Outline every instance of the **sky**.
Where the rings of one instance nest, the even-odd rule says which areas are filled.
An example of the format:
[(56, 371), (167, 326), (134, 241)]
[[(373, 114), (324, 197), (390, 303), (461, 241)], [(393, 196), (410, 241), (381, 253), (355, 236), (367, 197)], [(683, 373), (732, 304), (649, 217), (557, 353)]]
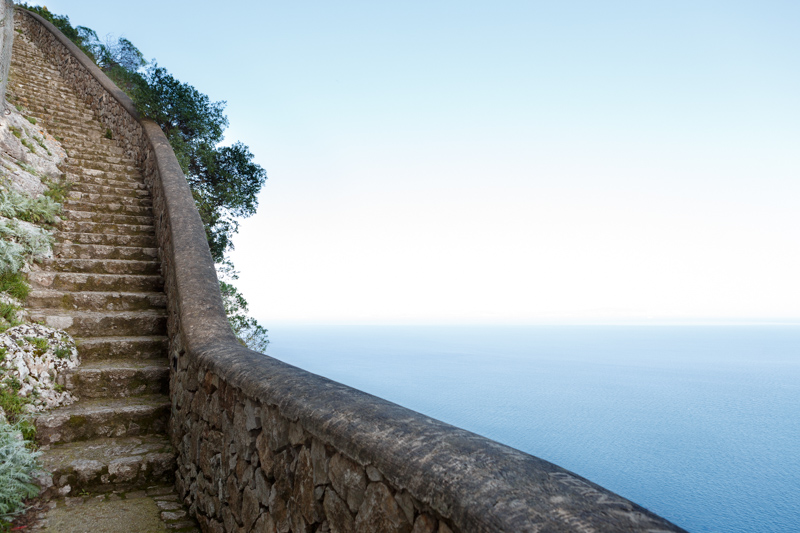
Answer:
[(51, 0), (47, 8), (99, 33), (127, 37), (149, 58), (215, 100), (226, 100), (230, 125), (225, 142), (244, 141), (268, 174), (256, 215), (242, 222), (231, 257), (241, 275), (237, 284), (264, 325), (296, 323), (351, 324), (726, 323), (800, 322), (800, 7), (797, 1), (449, 1), (242, 1), (234, 3), (142, 0), (124, 5), (102, 1)]

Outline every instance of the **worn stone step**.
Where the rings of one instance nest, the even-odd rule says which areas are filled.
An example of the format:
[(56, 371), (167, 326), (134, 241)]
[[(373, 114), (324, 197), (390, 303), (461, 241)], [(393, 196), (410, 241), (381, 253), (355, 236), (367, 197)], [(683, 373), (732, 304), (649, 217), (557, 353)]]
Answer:
[(71, 335), (77, 337), (130, 336), (142, 335), (149, 336), (165, 334), (167, 318), (164, 310), (157, 309), (129, 311), (69, 311), (57, 309), (40, 309), (29, 309), (31, 320), (37, 322), (42, 322), (46, 325), (58, 329), (63, 329)]
[[(139, 189), (144, 180), (140, 172), (107, 172), (103, 170), (98, 170), (90, 168), (74, 167), (68, 167), (62, 164), (60, 168), (64, 171), (69, 180), (75, 183), (89, 183), (88, 178), (100, 178), (106, 182), (117, 181), (123, 182), (123, 186)], [(85, 192), (75, 190), (76, 193), (87, 194), (106, 194), (108, 193)]]
[(143, 178), (127, 178), (118, 180), (109, 178), (104, 174), (93, 176), (66, 174), (68, 179), (75, 185), (80, 184), (85, 184), (121, 188), (129, 188), (146, 190), (147, 188), (144, 182)]
[(115, 140), (103, 138), (91, 142), (77, 138), (70, 137), (69, 139), (65, 139), (62, 143), (70, 157), (74, 157), (89, 156), (94, 153), (102, 153), (118, 155), (124, 154), (123, 149), (116, 145)]
[(133, 173), (139, 171), (133, 164), (125, 164), (109, 163), (97, 160), (91, 160), (87, 159), (81, 160), (75, 160), (71, 159), (65, 163), (64, 168), (70, 170), (75, 168), (101, 170), (99, 171), (118, 173)]
[[(160, 435), (145, 435), (139, 436), (95, 439), (87, 442), (76, 442), (54, 445), (43, 451), (39, 459), (46, 471), (52, 473), (52, 486), (47, 488), (42, 497), (48, 499), (57, 495), (62, 496), (77, 495), (83, 491), (106, 492), (113, 490), (123, 491), (138, 488), (145, 488), (157, 483), (172, 483), (176, 467), (176, 455), (167, 438)], [(88, 522), (86, 532), (91, 530), (92, 525)]]
[(110, 399), (106, 398), (82, 400), (71, 405), (60, 407), (38, 415), (35, 420), (37, 430), (36, 439), (41, 446), (68, 442), (83, 441), (100, 437), (121, 437), (164, 433), (170, 410), (170, 401), (168, 395), (153, 395)]
[(160, 262), (153, 260), (147, 261), (127, 260), (71, 259), (55, 257), (57, 258), (44, 259), (41, 263), (42, 269), (61, 272), (133, 275), (160, 275)]
[[(45, 105), (41, 104), (42, 101), (47, 102), (55, 102), (68, 100), (70, 96), (69, 91), (65, 86), (53, 85), (41, 85), (35, 86), (31, 83), (19, 80), (16, 83), (24, 84), (26, 95), (20, 95), (18, 101), (24, 103), (24, 108), (26, 112), (47, 116), (54, 110), (60, 111), (57, 116), (62, 117), (66, 117), (73, 116), (81, 118), (81, 111), (86, 111), (86, 108), (72, 107), (67, 107), (59, 110), (56, 106), (51, 103), (45, 112)], [(10, 83), (15, 83), (13, 79)]]
[(148, 197), (122, 197), (114, 195), (90, 193), (85, 193), (78, 191), (70, 191), (67, 198), (71, 201), (76, 201), (94, 204), (117, 204), (130, 205), (144, 207), (152, 207), (152, 200)]
[[(148, 190), (140, 173), (133, 173), (119, 174), (93, 170), (85, 169), (80, 173), (65, 172), (65, 174), (68, 180), (75, 186), (79, 184), (94, 185), (126, 189), (135, 189)], [(93, 193), (90, 191), (84, 191), (76, 190), (76, 192), (84, 192)], [(109, 194), (95, 192), (92, 194)]]
[(146, 261), (158, 259), (158, 249), (154, 247), (145, 247), (135, 246), (131, 247), (110, 245), (90, 244), (79, 244), (55, 243), (53, 249), (55, 257), (82, 259), (136, 260)]
[(62, 217), (72, 221), (91, 222), (99, 224), (147, 225), (153, 225), (153, 216), (145, 216), (85, 211), (81, 211), (70, 209), (64, 209)]
[(47, 129), (49, 133), (55, 136), (78, 136), (87, 139), (99, 139), (104, 135), (105, 130), (100, 128), (96, 123), (79, 120), (75, 120), (64, 118), (54, 118), (50, 120), (42, 120), (42, 122)]
[(146, 206), (137, 206), (118, 203), (104, 204), (97, 204), (72, 200), (66, 200), (63, 205), (64, 212), (86, 212), (115, 214), (150, 217), (152, 220), (152, 207)]
[(111, 245), (127, 247), (139, 247), (152, 248), (157, 247), (157, 242), (154, 235), (121, 235), (90, 233), (85, 233), (63, 232), (58, 232), (56, 237), (59, 242), (69, 244), (82, 244)]
[(87, 338), (75, 337), (81, 360), (85, 362), (103, 359), (166, 359), (168, 346), (166, 336), (110, 336), (108, 337), (93, 337)]
[[(88, 123), (94, 121), (94, 117), (91, 113), (81, 112), (76, 109), (66, 110), (68, 109), (61, 109), (52, 104), (49, 108), (36, 104), (35, 99), (26, 108), (27, 114), (34, 117), (41, 122), (50, 123), (56, 121), (67, 123), (71, 122), (84, 123)], [(50, 93), (49, 97), (54, 99), (62, 96), (55, 91)]]
[(117, 359), (115, 360), (99, 360), (85, 362), (79, 366), (66, 372), (62, 372), (58, 377), (58, 383), (82, 399), (91, 398), (110, 398), (138, 396), (145, 394), (169, 394), (169, 369), (166, 359), (153, 360), (131, 359)]
[(54, 290), (46, 290), (39, 289), (30, 291), (26, 304), (29, 309), (49, 309), (95, 311), (129, 311), (155, 309), (162, 309), (166, 307), (166, 298), (163, 292), (141, 292), (135, 293), (90, 291), (84, 292), (69, 292)]
[(154, 234), (155, 230), (153, 224), (127, 224), (105, 223), (99, 223), (76, 220), (61, 220), (55, 225), (59, 230), (64, 232), (81, 233), (96, 233), (108, 235), (147, 235)]
[(149, 192), (145, 187), (103, 185), (95, 183), (91, 183), (84, 181), (75, 181), (71, 187), (70, 192), (76, 192), (94, 194), (111, 195), (123, 197), (135, 197), (140, 198), (149, 196)]
[(95, 168), (90, 165), (101, 164), (116, 165), (122, 167), (128, 167), (132, 170), (138, 170), (133, 160), (124, 156), (112, 154), (98, 150), (94, 150), (89, 153), (83, 153), (79, 156), (69, 158), (69, 163), (86, 168)]
[(160, 275), (122, 274), (104, 274), (69, 272), (57, 272), (43, 270), (28, 272), (28, 280), (33, 288), (55, 289), (65, 291), (95, 291), (146, 292), (159, 291), (163, 289), (163, 280)]

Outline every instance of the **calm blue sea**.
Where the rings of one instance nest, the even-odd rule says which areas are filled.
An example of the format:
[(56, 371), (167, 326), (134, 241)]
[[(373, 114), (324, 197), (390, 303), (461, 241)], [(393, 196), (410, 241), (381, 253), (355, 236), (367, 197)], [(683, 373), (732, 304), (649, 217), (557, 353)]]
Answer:
[(560, 465), (634, 501), (694, 533), (800, 533), (800, 326), (680, 326), (426, 327), (338, 326), (334, 327), (271, 327), (269, 354), (284, 361), (504, 443)]

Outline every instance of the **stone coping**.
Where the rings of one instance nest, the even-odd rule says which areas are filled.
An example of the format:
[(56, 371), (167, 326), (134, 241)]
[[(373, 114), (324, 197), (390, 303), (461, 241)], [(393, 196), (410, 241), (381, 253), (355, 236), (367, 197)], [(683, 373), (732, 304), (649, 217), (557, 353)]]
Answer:
[(610, 532), (614, 531), (660, 533), (685, 531), (629, 501), (577, 475), (541, 459), (271, 358), (241, 346), (231, 331), (223, 307), (214, 265), (207, 245), (205, 232), (184, 175), (164, 134), (154, 122), (141, 119), (132, 101), (87, 57), (54, 26), (36, 14), (24, 12), (43, 25), (105, 91), (140, 124), (150, 154), (144, 154), (139, 160), (154, 160), (160, 182), (162, 209), (154, 214), (160, 229), (161, 260), (175, 286), (169, 288), (171, 330), (179, 331), (180, 339), (171, 339), (171, 344), (180, 343), (179, 353), (260, 404), (278, 407), (281, 415), (300, 424), (305, 430), (362, 464), (375, 466), (395, 488), (405, 490), (464, 532)]

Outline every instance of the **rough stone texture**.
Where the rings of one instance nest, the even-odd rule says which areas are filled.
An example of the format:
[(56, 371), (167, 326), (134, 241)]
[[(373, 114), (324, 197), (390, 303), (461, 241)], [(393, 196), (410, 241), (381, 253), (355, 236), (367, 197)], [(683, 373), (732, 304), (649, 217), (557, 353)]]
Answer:
[[(155, 233), (167, 296), (171, 403), (170, 435), (179, 457), (175, 485), (204, 531), (244, 531), (256, 513), (254, 499), (258, 499), (259, 514), (250, 530), (286, 532), (413, 531), (432, 531), (434, 522), (439, 533), (566, 531), (626, 532), (683, 531), (644, 509), (580, 477), (547, 462), (246, 349), (237, 342), (228, 325), (204, 231), (185, 180), (165, 137), (153, 122), (139, 120), (131, 102), (70, 43), (35, 16), (25, 14), (29, 32), (114, 135), (126, 154), (141, 166), (152, 197)], [(105, 245), (117, 242), (111, 236), (86, 244)]]
[(357, 533), (409, 533), (412, 528), (403, 511), (393, 497), (387, 486), (382, 483), (372, 483), (367, 489), (364, 500), (355, 521), (355, 529)]
[(167, 486), (154, 486), (146, 490), (65, 498), (59, 501), (49, 502), (45, 509), (38, 512), (38, 519), (24, 530), (60, 533), (150, 533), (171, 531), (177, 533), (196, 533), (198, 529), (195, 522), (186, 518), (186, 513), (176, 501), (173, 487)]

